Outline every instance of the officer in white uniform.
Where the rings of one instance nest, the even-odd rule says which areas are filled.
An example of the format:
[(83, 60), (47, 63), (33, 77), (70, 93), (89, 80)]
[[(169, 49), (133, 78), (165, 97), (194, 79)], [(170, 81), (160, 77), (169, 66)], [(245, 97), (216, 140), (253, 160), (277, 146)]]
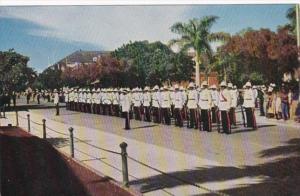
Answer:
[(123, 89), (123, 91), (121, 91), (120, 101), (122, 109), (123, 116), (125, 119), (125, 130), (129, 130), (130, 128), (130, 119), (129, 114), (131, 106), (131, 99), (129, 95), (128, 94), (127, 89)]
[(174, 114), (175, 122), (175, 126), (183, 127), (183, 123), (182, 112), (185, 101), (184, 99), (184, 95), (180, 90), (178, 85), (176, 84), (174, 87), (175, 91), (174, 92)]
[(160, 97), (159, 88), (156, 84), (156, 86), (154, 86), (152, 93), (152, 101), (153, 119), (154, 123), (159, 123), (161, 122), (160, 115)]
[(255, 97), (251, 88), (251, 83), (249, 82), (247, 82), (245, 86), (246, 88), (244, 92), (244, 100), (243, 107), (245, 108), (246, 114), (247, 123), (247, 127), (251, 127), (255, 130), (257, 128), (256, 121), (254, 113), (255, 105)]
[[(226, 88), (227, 86), (225, 82), (223, 80), (220, 85), (221, 89), (220, 88), (219, 99), (219, 105), (218, 103), (219, 108), (222, 125), (222, 129), (226, 134), (230, 134), (231, 132), (231, 125), (229, 116), (229, 112), (231, 104), (231, 100), (230, 92)], [(220, 133), (219, 129), (218, 127), (218, 130)]]
[(170, 92), (171, 106), (171, 117), (174, 118), (174, 108), (175, 104), (174, 106), (175, 98), (175, 92), (173, 87), (170, 87), (169, 92)]
[(96, 114), (96, 100), (97, 96), (96, 89), (94, 88), (92, 89), (91, 100), (91, 113)]
[(69, 90), (69, 110), (75, 110), (73, 109), (74, 107), (74, 90), (75, 89), (71, 88)]
[(216, 85), (213, 85), (209, 88), (211, 89), (212, 101), (211, 114), (212, 112), (212, 123), (219, 123), (218, 115), (218, 111), (219, 95), (219, 91), (218, 93)]
[[(201, 110), (201, 121), (203, 124), (203, 131), (207, 131), (210, 132), (212, 131), (212, 127), (211, 120), (210, 111), (212, 103), (212, 99), (211, 94), (208, 88), (208, 84), (207, 81), (203, 81), (203, 82), (201, 85), (202, 89), (200, 93), (199, 94), (199, 99), (198, 104)], [(201, 127), (200, 125), (199, 127)]]
[(90, 89), (87, 89), (86, 100), (86, 108), (87, 112), (86, 110), (87, 113), (91, 113), (92, 105), (92, 92), (91, 94)]
[(75, 89), (74, 92), (74, 109), (75, 111), (79, 111), (79, 96), (78, 89)]
[(198, 129), (198, 118), (197, 109), (198, 97), (198, 93), (193, 82), (191, 82), (188, 87), (187, 98), (187, 104), (189, 119), (188, 128), (193, 128)]
[(54, 90), (54, 102), (56, 109), (56, 114), (58, 117), (59, 113), (59, 93), (55, 88)]
[(145, 113), (144, 118), (144, 120), (148, 122), (151, 122), (150, 108), (151, 104), (151, 95), (150, 91), (149, 93), (150, 89), (147, 85), (144, 89), (143, 98), (143, 103), (144, 115)]
[(237, 106), (237, 94), (235, 90), (233, 89), (233, 85), (232, 83), (228, 83), (228, 89), (230, 93), (231, 97), (231, 104), (229, 112), (229, 114), (231, 125), (237, 126), (236, 125), (236, 117), (235, 110)]
[(170, 93), (167, 86), (164, 86), (162, 91), (161, 94), (161, 107), (162, 115), (164, 122), (166, 125), (170, 125), (171, 123), (170, 112), (171, 106), (171, 102)]
[(113, 89), (112, 95), (113, 113), (114, 116), (119, 116), (119, 94), (117, 89)]

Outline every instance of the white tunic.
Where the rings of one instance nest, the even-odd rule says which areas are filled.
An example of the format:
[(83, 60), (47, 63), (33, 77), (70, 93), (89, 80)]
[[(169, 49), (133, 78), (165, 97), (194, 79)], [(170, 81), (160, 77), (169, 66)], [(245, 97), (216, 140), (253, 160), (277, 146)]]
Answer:
[(125, 95), (120, 96), (121, 99), (120, 100), (121, 105), (122, 109), (122, 112), (128, 112), (130, 111), (130, 107), (131, 103), (130, 100), (130, 96), (127, 94)]
[(92, 94), (91, 93), (87, 93), (86, 96), (86, 103), (90, 103), (88, 104), (92, 103)]
[(221, 90), (219, 94), (219, 104), (218, 102), (219, 110), (222, 111), (228, 111), (230, 109), (231, 103), (231, 97), (230, 92), (226, 89), (222, 90)]
[(187, 107), (190, 109), (196, 109), (197, 107), (198, 98), (198, 94), (197, 90), (193, 89), (194, 90), (188, 90), (187, 96), (188, 98)]
[(74, 95), (74, 102), (77, 102), (75, 103), (79, 102), (79, 96), (78, 92), (75, 92)]
[(212, 104), (212, 100), (210, 91), (208, 89), (204, 89), (200, 92), (199, 96), (199, 100), (198, 104), (201, 109), (206, 110), (210, 109)]
[(60, 94), (56, 93), (54, 95), (54, 104), (58, 104), (59, 102), (59, 95)]
[(212, 99), (212, 107), (218, 106), (219, 100), (219, 92), (217, 90), (213, 90), (211, 91)]
[(244, 94), (244, 101), (243, 106), (247, 108), (254, 108), (255, 106), (255, 98), (252, 90), (251, 88), (249, 89), (245, 89)]
[(182, 92), (178, 91), (177, 91), (175, 92), (174, 93), (174, 104), (175, 108), (182, 109), (184, 104), (184, 96)]
[(161, 107), (164, 108), (169, 108), (171, 107), (171, 103), (170, 94), (168, 91), (164, 91), (162, 92), (161, 93)]
[(152, 106), (158, 108), (160, 107), (160, 93), (158, 92), (153, 92), (152, 97)]
[(237, 94), (235, 90), (230, 90), (231, 98), (232, 99), (231, 103), (231, 107), (234, 108), (237, 106)]
[(147, 106), (146, 107), (150, 106), (151, 100), (151, 96), (150, 92), (146, 92), (144, 93), (143, 94), (143, 106)]

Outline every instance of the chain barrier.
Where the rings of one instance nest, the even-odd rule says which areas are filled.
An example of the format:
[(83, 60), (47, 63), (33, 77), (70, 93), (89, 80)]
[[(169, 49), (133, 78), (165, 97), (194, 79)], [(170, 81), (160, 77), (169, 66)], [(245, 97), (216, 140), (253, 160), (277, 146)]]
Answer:
[[(127, 155), (127, 158), (137, 163), (164, 175), (172, 179), (182, 182), (209, 192), (218, 195), (223, 196), (227, 196), (229, 195), (218, 191), (213, 190), (203, 186), (197, 184), (186, 180), (167, 173), (151, 166), (136, 159), (132, 157)], [(87, 145), (100, 150), (110, 153), (119, 155), (123, 155), (121, 153), (103, 148), (100, 147), (86, 142), (83, 140), (77, 137), (74, 137), (76, 140)], [(79, 152), (104, 163), (109, 165), (111, 167), (118, 170), (118, 171), (122, 171), (121, 170), (105, 162), (104, 162), (99, 158), (84, 152), (76, 148), (74, 148), (74, 150)], [(69, 134), (66, 134), (55, 130), (47, 126), (46, 127), (47, 129), (56, 133), (69, 137)], [(42, 126), (43, 124), (35, 122), (31, 120), (29, 120), (33, 123), (37, 125), (41, 125)], [(50, 138), (54, 138), (52, 136), (47, 133), (47, 137), (48, 135)], [(26, 118), (25, 118), (20, 115), (19, 117), (23, 119), (28, 119)]]
[(133, 161), (139, 164), (151, 169), (168, 177), (176, 180), (193, 186), (204, 190), (217, 195), (224, 196), (230, 196), (226, 194), (218, 191), (213, 190), (197, 184), (177, 177), (171, 174), (169, 174), (165, 172), (153, 167), (138, 160), (132, 157), (127, 155), (127, 159), (128, 158)]
[(34, 124), (41, 126), (43, 126), (43, 124), (35, 122), (35, 121), (30, 120), (30, 122), (32, 122)]
[(76, 137), (74, 137), (75, 139), (87, 145), (100, 150), (114, 154), (121, 155), (121, 153), (114, 151), (99, 147), (95, 145), (88, 143), (83, 140), (80, 139)]

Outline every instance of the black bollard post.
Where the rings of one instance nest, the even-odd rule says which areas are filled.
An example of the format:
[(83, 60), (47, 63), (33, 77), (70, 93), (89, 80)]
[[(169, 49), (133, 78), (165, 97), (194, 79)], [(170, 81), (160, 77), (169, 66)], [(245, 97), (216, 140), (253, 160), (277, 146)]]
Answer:
[(129, 183), (128, 174), (128, 170), (127, 157), (127, 153), (126, 149), (127, 147), (127, 143), (124, 142), (120, 144), (121, 151), (122, 161), (122, 167), (123, 181), (123, 185), (127, 187), (129, 186), (128, 183)]
[(70, 136), (70, 149), (71, 157), (74, 158), (74, 148), (73, 133), (73, 128), (71, 127), (69, 128)]
[(44, 119), (42, 119), (43, 129), (43, 139), (46, 139), (46, 120)]
[(30, 114), (27, 114), (28, 126), (28, 132), (30, 132)]
[(18, 111), (18, 110), (15, 111), (16, 117), (16, 125), (18, 128), (19, 124)]

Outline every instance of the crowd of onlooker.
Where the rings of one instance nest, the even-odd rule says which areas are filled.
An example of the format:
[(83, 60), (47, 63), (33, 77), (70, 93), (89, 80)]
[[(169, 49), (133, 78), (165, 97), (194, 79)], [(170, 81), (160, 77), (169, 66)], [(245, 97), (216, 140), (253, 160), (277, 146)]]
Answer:
[(267, 88), (264, 86), (259, 87), (257, 91), (257, 96), (260, 107), (260, 112), (262, 116), (266, 116), (268, 118), (273, 118), (279, 120), (283, 119), (284, 120), (288, 120), (290, 119), (295, 121), (300, 122), (300, 107), (299, 88), (296, 84), (293, 88), (293, 86), (288, 86), (284, 85), (284, 84), (277, 88), (275, 84), (270, 84)]

